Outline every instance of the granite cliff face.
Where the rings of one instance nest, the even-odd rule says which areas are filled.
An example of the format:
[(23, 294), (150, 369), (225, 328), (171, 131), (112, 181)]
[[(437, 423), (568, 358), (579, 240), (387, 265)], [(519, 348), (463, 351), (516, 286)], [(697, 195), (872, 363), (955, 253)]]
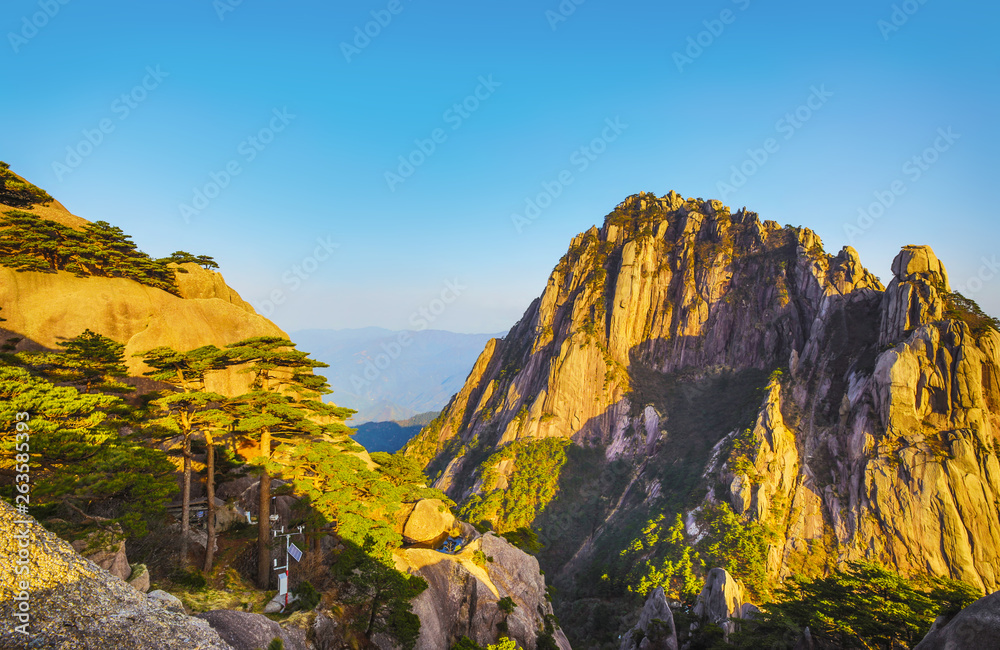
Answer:
[[(896, 259), (888, 288), (867, 271), (851, 247), (829, 256), (813, 231), (763, 221), (745, 209), (733, 214), (718, 201), (685, 200), (673, 194), (631, 196), (606, 217), (604, 225), (576, 236), (550, 277), (544, 291), (505, 338), (489, 341), (465, 384), (439, 418), (408, 445), (407, 453), (427, 463), (435, 484), (458, 502), (482, 491), (484, 471), (504, 473), (510, 467), (486, 467), (486, 458), (513, 441), (563, 437), (591, 450), (587, 458), (617, 472), (580, 497), (567, 488), (534, 521), (546, 541), (572, 548), (546, 556), (543, 566), (569, 592), (589, 566), (619, 552), (610, 538), (654, 508), (683, 506), (690, 536), (699, 536), (697, 513), (706, 504), (726, 502), (746, 521), (759, 521), (778, 533), (768, 549), (767, 573), (772, 580), (793, 572), (820, 573), (842, 561), (862, 558), (881, 562), (906, 574), (925, 573), (964, 580), (987, 591), (1000, 587), (1000, 467), (996, 458), (1000, 421), (1000, 335), (956, 310), (944, 267), (929, 247), (907, 246)], [(583, 504), (594, 522), (579, 526)]]

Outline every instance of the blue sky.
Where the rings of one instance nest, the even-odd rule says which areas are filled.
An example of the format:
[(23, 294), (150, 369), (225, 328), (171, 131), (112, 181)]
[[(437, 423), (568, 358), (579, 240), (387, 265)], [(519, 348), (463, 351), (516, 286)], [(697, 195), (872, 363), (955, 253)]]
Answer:
[[(994, 32), (1000, 13), (996, 3), (942, 0), (812, 2), (727, 0), (697, 3), (575, 1), (437, 2), (375, 0), (349, 3), (182, 0), (160, 3), (8, 0), (0, 12), (5, 42), (0, 47), (5, 95), (0, 157), (85, 219), (106, 219), (131, 233), (141, 248), (159, 257), (177, 249), (216, 256), (229, 283), (284, 328), (412, 327), (443, 293), (448, 303), (428, 324), (461, 332), (500, 332), (511, 326), (536, 295), (573, 235), (596, 223), (627, 195), (641, 191), (720, 199), (735, 208), (746, 205), (768, 219), (816, 229), (831, 253), (852, 242), (868, 267), (886, 281), (892, 258), (903, 244), (933, 244), (954, 281), (994, 314), (1000, 313), (1000, 233), (995, 198), (1000, 53)], [(547, 185), (557, 197), (519, 232), (512, 220)], [(566, 171), (574, 182), (557, 192), (552, 184)], [(196, 187), (214, 197), (198, 204)], [(401, 170), (400, 155), (419, 163)]]

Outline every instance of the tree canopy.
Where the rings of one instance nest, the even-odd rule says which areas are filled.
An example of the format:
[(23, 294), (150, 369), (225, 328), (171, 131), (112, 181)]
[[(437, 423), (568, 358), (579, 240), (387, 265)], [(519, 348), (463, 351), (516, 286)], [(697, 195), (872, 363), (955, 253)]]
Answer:
[(81, 277), (93, 276), (131, 279), (145, 285), (176, 294), (177, 289), (173, 270), (163, 263), (138, 250), (132, 239), (120, 229), (104, 221), (89, 223), (79, 230), (39, 217), (32, 213), (19, 210), (11, 210), (4, 213), (0, 223), (0, 265), (23, 271), (45, 272), (66, 271)]
[(38, 204), (47, 205), (54, 200), (48, 193), (34, 185), (21, 179), (11, 171), (7, 163), (0, 161), (0, 203), (14, 207), (23, 208)]

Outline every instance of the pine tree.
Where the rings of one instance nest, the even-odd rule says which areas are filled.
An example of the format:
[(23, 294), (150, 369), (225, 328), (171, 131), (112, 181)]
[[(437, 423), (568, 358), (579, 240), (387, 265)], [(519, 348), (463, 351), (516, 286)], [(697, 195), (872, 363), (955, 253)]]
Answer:
[(211, 256), (203, 255), (196, 256), (186, 251), (176, 251), (169, 256), (156, 261), (165, 264), (173, 263), (178, 265), (188, 263), (194, 263), (206, 269), (216, 269), (220, 267)]
[(318, 422), (324, 418), (337, 418), (351, 412), (322, 402), (319, 398), (331, 392), (322, 376), (313, 374), (313, 369), (327, 365), (312, 359), (306, 353), (295, 349), (295, 343), (280, 337), (267, 336), (247, 339), (228, 346), (226, 352), (232, 361), (244, 365), (242, 372), (252, 375), (252, 390), (230, 402), (230, 413), (237, 421), (236, 429), (245, 436), (258, 442), (261, 478), (258, 514), (258, 585), (266, 590), (270, 582), (270, 488), (274, 445), (293, 443), (300, 438), (321, 435), (325, 429)]
[(395, 569), (390, 559), (379, 555), (372, 540), (367, 540), (361, 547), (348, 541), (333, 568), (334, 575), (350, 584), (341, 597), (345, 603), (361, 607), (363, 613), (353, 625), (370, 638), (377, 633), (386, 632), (392, 635), (405, 650), (412, 650), (418, 637), (420, 624), (419, 619), (412, 611), (410, 601), (427, 588), (427, 582), (419, 576), (403, 574)]
[(36, 186), (21, 179), (11, 172), (7, 163), (0, 161), (0, 203), (16, 207), (29, 207), (36, 204), (47, 205), (54, 200), (50, 195)]
[(65, 350), (61, 353), (43, 353), (22, 355), (55, 380), (81, 387), (85, 394), (93, 391), (117, 393), (132, 391), (132, 387), (114, 380), (128, 376), (127, 368), (124, 362), (124, 345), (88, 329), (79, 335), (67, 341), (57, 342), (58, 346)]
[(209, 537), (206, 566), (211, 564), (211, 548), (214, 542), (214, 444), (210, 431), (225, 427), (228, 417), (223, 409), (226, 398), (219, 394), (205, 390), (205, 376), (209, 371), (223, 369), (229, 361), (218, 347), (209, 345), (187, 352), (179, 352), (167, 347), (156, 348), (141, 355), (145, 363), (154, 369), (145, 374), (155, 380), (172, 384), (173, 390), (164, 392), (150, 404), (159, 415), (158, 423), (182, 438), (183, 468), (181, 530), (181, 565), (186, 566), (188, 562), (188, 547), (190, 524), (191, 438), (199, 431), (206, 435), (210, 469), (208, 480)]
[(30, 497), (32, 507), (76, 513), (84, 526), (135, 535), (145, 534), (146, 522), (162, 516), (165, 504), (174, 488), (173, 467), (161, 451), (145, 447), (130, 437), (114, 413), (128, 408), (119, 397), (101, 394), (83, 394), (71, 387), (57, 386), (21, 367), (0, 365), (0, 445), (5, 451), (0, 462), (0, 472), (10, 475), (13, 462), (22, 462), (15, 453), (17, 413), (28, 413), (30, 453), (24, 460), (30, 464), (33, 487)]

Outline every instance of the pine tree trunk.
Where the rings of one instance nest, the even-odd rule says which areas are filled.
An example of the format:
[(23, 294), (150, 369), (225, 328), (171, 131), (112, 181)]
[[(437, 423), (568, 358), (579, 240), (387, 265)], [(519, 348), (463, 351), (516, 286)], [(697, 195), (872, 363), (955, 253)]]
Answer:
[(207, 467), (207, 483), (206, 487), (207, 501), (207, 514), (206, 518), (207, 530), (207, 538), (205, 560), (203, 571), (206, 575), (211, 572), (214, 559), (214, 548), (216, 539), (215, 526), (216, 516), (214, 500), (215, 496), (214, 482), (215, 460), (214, 440), (211, 434), (206, 433), (207, 453), (206, 463)]
[(183, 465), (181, 531), (180, 564), (182, 568), (187, 568), (189, 564), (188, 557), (190, 522), (189, 524), (190, 514), (191, 460), (191, 452), (190, 435), (184, 437), (183, 446)]
[(379, 595), (377, 592), (374, 598), (373, 598), (369, 620), (365, 634), (366, 638), (370, 639), (375, 622), (380, 602)]
[(265, 464), (262, 468), (259, 497), (258, 528), (258, 587), (267, 590), (270, 583), (271, 562), (270, 553), (270, 477), (266, 468), (266, 461), (270, 455), (270, 434), (266, 429), (261, 435), (260, 453), (264, 460)]

